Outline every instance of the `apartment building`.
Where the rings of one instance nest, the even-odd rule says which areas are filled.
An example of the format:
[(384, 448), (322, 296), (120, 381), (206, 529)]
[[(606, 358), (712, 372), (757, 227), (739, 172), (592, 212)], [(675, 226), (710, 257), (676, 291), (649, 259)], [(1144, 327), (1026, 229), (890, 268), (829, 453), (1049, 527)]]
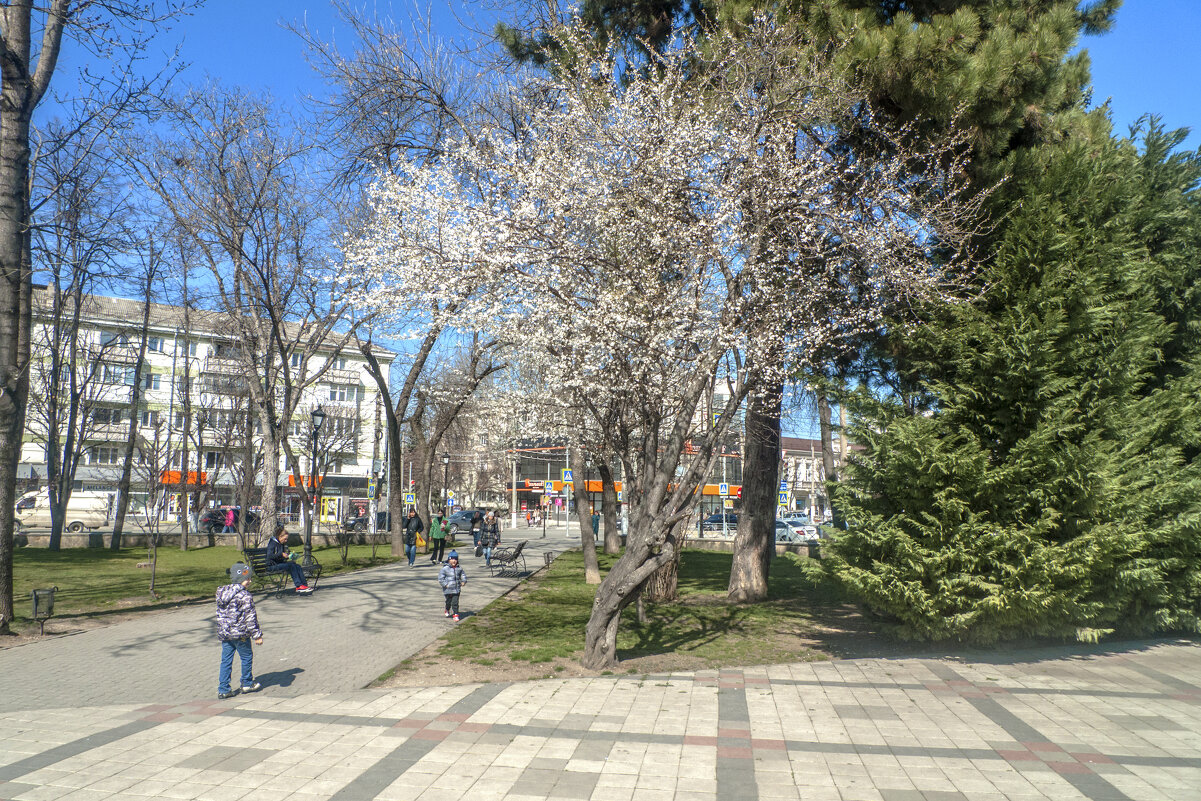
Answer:
[[(228, 318), (223, 314), (159, 304), (152, 305), (138, 404), (133, 406), (135, 369), (140, 345), (141, 302), (116, 297), (84, 296), (75, 326), (73, 301), (67, 299), (56, 322), (51, 290), (35, 291), (31, 395), (19, 471), (22, 492), (45, 486), (52, 464), (51, 451), (76, 462), (73, 489), (116, 494), (131, 426), (135, 429), (137, 449), (132, 475), (131, 502), (135, 512), (150, 498), (165, 500), (164, 514), (178, 514), (187, 495), (190, 508), (233, 503), (246, 496), (254, 503), (262, 478), (261, 424), (249, 399), (249, 382), (263, 379), (249, 374)], [(319, 379), (305, 388), (286, 436), (308, 474), (312, 439), (311, 411), (319, 405), (327, 417), (316, 441), (326, 500), (323, 517), (340, 517), (349, 504), (367, 499), (369, 479), (385, 444), (380, 394), (361, 354), (352, 347), (337, 352), (319, 347), (307, 363), (308, 376), (326, 367)], [(290, 470), (281, 451), (279, 487), (281, 512), (295, 512), (299, 505)], [(378, 347), (374, 353), (386, 375), (396, 354)], [(289, 367), (298, 374), (302, 357), (296, 352)]]

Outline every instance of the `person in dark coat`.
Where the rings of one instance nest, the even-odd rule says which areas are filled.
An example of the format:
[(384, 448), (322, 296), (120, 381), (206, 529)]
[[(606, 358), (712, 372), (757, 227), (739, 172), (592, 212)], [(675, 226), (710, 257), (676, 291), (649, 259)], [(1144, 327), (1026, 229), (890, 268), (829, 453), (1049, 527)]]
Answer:
[(408, 558), (408, 565), (410, 568), (414, 567), (416, 554), (417, 542), (418, 537), (424, 529), (423, 523), (417, 514), (416, 509), (412, 508), (409, 512), (409, 516), (405, 521), (404, 528), (402, 533), (405, 551)]
[(313, 591), (307, 585), (303, 570), (300, 565), (291, 559), (291, 555), (287, 545), (287, 533), (283, 525), (278, 525), (274, 536), (268, 541), (266, 558), (269, 572), (289, 572), (293, 581), (298, 594), (307, 594)]

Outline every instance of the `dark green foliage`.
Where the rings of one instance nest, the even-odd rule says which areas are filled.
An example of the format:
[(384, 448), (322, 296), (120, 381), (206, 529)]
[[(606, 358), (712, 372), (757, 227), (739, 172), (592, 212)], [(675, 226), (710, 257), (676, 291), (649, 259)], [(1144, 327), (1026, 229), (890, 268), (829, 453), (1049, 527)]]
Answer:
[(1130, 141), (1114, 141), (1102, 135), (1026, 152), (1015, 163), (1019, 176), (992, 198), (994, 208), (1010, 212), (999, 228), (983, 277), (988, 287), (979, 301), (938, 313), (930, 325), (903, 339), (904, 369), (919, 377), (933, 403), (918, 415), (894, 400), (858, 399), (860, 427), (852, 437), (867, 447), (838, 493), (850, 526), (839, 542), (837, 573), (873, 609), (895, 620), (905, 634), (921, 638), (983, 641), (1026, 635), (1096, 636), (1104, 631), (1198, 630), (1201, 593), (1201, 480), (1198, 470), (1196, 291), (1201, 220), (1196, 188), (1201, 162), (1196, 154), (1170, 155), (1179, 138), (1150, 125), (1140, 155)]

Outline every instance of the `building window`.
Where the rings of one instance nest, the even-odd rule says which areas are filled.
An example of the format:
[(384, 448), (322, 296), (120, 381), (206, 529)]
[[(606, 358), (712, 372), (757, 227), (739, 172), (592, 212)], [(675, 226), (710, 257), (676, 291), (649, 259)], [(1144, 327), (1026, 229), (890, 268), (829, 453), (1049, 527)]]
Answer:
[(345, 385), (331, 384), (329, 392), (329, 400), (335, 402), (340, 402), (355, 401), (358, 397), (359, 386), (355, 385)]
[(140, 417), (140, 423), (142, 428), (156, 428), (159, 423), (159, 411), (142, 411)]
[(185, 351), (188, 356), (197, 356), (198, 352), (198, 343), (194, 342), (185, 342), (184, 347)]
[(338, 356), (334, 361), (334, 368), (338, 370), (347, 370), (348, 361), (346, 357)]
[(106, 384), (117, 385), (133, 385), (134, 373), (133, 369), (125, 365), (104, 364), (102, 368), (102, 382)]
[(159, 374), (148, 373), (144, 377), (143, 385), (144, 389), (151, 389), (156, 390), (160, 389), (161, 375)]
[(116, 446), (94, 446), (88, 450), (88, 463), (95, 465), (115, 465), (120, 463), (121, 459), (121, 449)]
[(207, 451), (205, 454), (205, 469), (217, 469), (223, 466), (225, 461), (224, 455), (221, 451)]
[(147, 338), (147, 347), (149, 351), (156, 352), (163, 352), (164, 348), (164, 341), (162, 337), (158, 336), (152, 336)]
[(302, 354), (294, 352), (291, 356), (290, 363), (292, 368), (300, 368), (302, 361)]
[(122, 423), (123, 411), (121, 408), (114, 408), (100, 407), (94, 409), (92, 413), (92, 419), (94, 424), (99, 425), (112, 425)]
[(101, 344), (105, 346), (112, 345), (128, 345), (129, 341), (127, 333), (122, 331), (102, 331), (100, 335)]
[(179, 429), (183, 429), (185, 424), (185, 417), (184, 413), (180, 412), (176, 412), (174, 419), (174, 428)]

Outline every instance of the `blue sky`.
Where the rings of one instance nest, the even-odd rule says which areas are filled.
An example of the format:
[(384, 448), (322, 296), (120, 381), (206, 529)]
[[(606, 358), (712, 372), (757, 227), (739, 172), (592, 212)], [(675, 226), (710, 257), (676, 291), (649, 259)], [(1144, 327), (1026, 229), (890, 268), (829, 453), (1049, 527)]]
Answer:
[[(1201, 88), (1194, 56), (1201, 38), (1201, 17), (1197, 0), (1126, 0), (1112, 33), (1098, 37), (1085, 37), (1081, 44), (1088, 49), (1093, 63), (1094, 103), (1099, 105), (1110, 97), (1116, 132), (1121, 133), (1140, 115), (1149, 111), (1161, 114), (1167, 127), (1201, 127)], [(207, 6), (180, 23), (172, 41), (182, 36), (184, 58), (190, 62), (187, 79), (199, 81), (209, 74), (231, 84), (271, 91), (279, 100), (292, 101), (306, 93), (322, 93), (320, 78), (308, 67), (299, 40), (281, 26), (283, 21), (306, 21), (325, 38), (346, 39), (328, 3), (323, 0), (210, 0)], [(453, 32), (458, 26), (456, 15), (486, 29), (491, 27), (488, 3), (441, 0), (430, 6), (442, 31)], [(376, 0), (370, 5), (382, 16), (406, 17), (412, 6), (399, 0)], [(1193, 149), (1201, 145), (1201, 134), (1194, 133), (1187, 142)]]

